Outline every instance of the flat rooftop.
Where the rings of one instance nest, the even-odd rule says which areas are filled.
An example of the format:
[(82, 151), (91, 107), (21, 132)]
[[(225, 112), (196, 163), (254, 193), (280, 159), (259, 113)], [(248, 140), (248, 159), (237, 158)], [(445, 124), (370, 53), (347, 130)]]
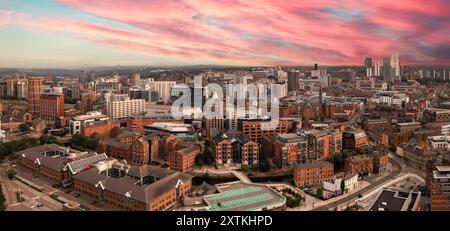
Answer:
[(219, 192), (218, 194), (204, 196), (205, 202), (210, 206), (209, 211), (258, 211), (266, 209), (268, 210), (284, 206), (286, 199), (268, 187), (259, 185), (240, 183), (242, 182), (235, 182), (231, 183), (217, 185)]
[(436, 166), (436, 169), (441, 172), (450, 172), (450, 166)]
[(192, 125), (188, 124), (170, 123), (155, 123), (151, 125), (145, 125), (144, 128), (147, 128), (161, 130), (169, 132), (192, 132), (194, 131)]
[[(370, 209), (369, 211), (402, 211), (409, 210), (413, 209), (415, 203), (418, 198), (419, 192), (407, 192), (399, 191), (391, 189), (384, 189)], [(412, 198), (409, 202), (408, 199), (407, 201), (408, 197)], [(405, 203), (409, 203), (406, 206)]]

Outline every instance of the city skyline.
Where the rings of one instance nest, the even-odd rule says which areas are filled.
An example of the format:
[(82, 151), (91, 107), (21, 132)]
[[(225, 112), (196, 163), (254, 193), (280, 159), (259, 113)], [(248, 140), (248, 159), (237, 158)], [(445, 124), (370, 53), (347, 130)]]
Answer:
[(137, 65), (170, 66), (208, 64), (215, 65), (283, 65), (311, 65), (316, 62), (325, 65), (362, 65), (364, 56), (379, 60), (393, 53), (399, 53), (403, 64), (444, 64), (450, 62), (450, 22), (448, 1), (419, 2), (406, 0), (398, 1), (356, 1), (352, 0), (332, 1), (327, 0), (313, 1), (289, 1), (281, 3), (269, 0), (262, 3), (247, 1), (118, 1), (111, 3), (106, 1), (72, 0), (40, 0), (31, 2), (2, 0), (0, 4), (0, 35), (3, 41), (0, 50), (0, 67), (32, 67), (79, 68), (85, 66), (132, 66)]

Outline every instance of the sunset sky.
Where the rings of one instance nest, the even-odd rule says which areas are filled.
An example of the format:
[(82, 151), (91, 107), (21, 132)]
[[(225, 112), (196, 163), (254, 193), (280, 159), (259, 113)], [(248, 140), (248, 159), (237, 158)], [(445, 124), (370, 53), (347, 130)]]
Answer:
[(0, 67), (42, 67), (71, 68), (84, 66), (139, 65), (179, 65), (202, 64), (237, 65), (309, 65), (316, 63), (327, 65), (355, 64), (362, 65), (366, 56), (377, 59), (399, 52), (402, 63), (413, 64), (450, 64), (450, 0), (299, 0), (293, 1), (271, 0), (264, 1), (252, 0), (71, 0), (0, 0)]

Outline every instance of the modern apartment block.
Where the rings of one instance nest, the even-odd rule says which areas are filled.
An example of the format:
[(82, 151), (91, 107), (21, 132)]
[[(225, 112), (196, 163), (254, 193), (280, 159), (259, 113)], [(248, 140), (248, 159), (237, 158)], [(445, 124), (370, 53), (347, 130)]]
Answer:
[(300, 131), (297, 133), (290, 133), (274, 135), (264, 136), (262, 144), (262, 148), (265, 155), (272, 158), (273, 162), (277, 165), (282, 167), (320, 160), (324, 160), (333, 155), (340, 152), (342, 149), (342, 133), (338, 130), (310, 130), (306, 131)]
[(261, 142), (264, 135), (272, 135), (286, 133), (288, 133), (289, 121), (279, 119), (278, 121), (272, 120), (270, 119), (257, 118), (253, 119), (238, 119), (238, 130), (247, 136), (248, 138), (257, 143)]
[(431, 211), (450, 211), (450, 161), (449, 161), (440, 157), (439, 158), (432, 160), (427, 161), (426, 176), (426, 183), (427, 189), (430, 195), (430, 203)]
[(73, 117), (69, 122), (69, 133), (72, 134), (81, 134), (82, 126), (87, 123), (90, 123), (96, 121), (104, 121), (109, 119), (108, 115), (104, 115), (99, 112), (92, 111), (87, 113), (86, 114)]
[(145, 111), (145, 100), (141, 99), (130, 99), (128, 95), (123, 95), (111, 94), (106, 97), (106, 104), (107, 110), (106, 110), (108, 115), (111, 120), (125, 119), (132, 115), (141, 113)]
[(220, 133), (213, 138), (213, 145), (215, 162), (218, 164), (229, 164), (233, 163), (245, 165), (249, 165), (249, 166), (258, 164), (259, 162), (260, 149), (258, 144), (250, 140), (248, 137), (241, 133)]
[(39, 116), (40, 112), (40, 108), (41, 104), (40, 99), (43, 92), (43, 83), (44, 79), (41, 77), (33, 77), (28, 79), (28, 99), (27, 97), (28, 103), (28, 112), (32, 114), (35, 117)]
[(52, 120), (54, 121), (59, 119), (59, 118), (64, 116), (64, 94), (61, 92), (53, 92), (51, 93), (44, 93), (41, 95), (40, 102), (40, 115), (43, 119)]

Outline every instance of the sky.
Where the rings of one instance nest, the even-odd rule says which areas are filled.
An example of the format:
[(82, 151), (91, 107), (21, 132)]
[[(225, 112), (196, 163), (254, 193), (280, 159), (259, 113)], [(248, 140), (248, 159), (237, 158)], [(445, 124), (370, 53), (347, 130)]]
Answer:
[(0, 0), (0, 67), (12, 67), (77, 68), (86, 66), (143, 65), (153, 66), (168, 65), (196, 65), (201, 64), (265, 66), (310, 65), (317, 63), (324, 65), (363, 65), (365, 56), (380, 59), (394, 53), (399, 53), (402, 64), (450, 64), (450, 0), (297, 0), (293, 1), (273, 0), (84, 0)]

